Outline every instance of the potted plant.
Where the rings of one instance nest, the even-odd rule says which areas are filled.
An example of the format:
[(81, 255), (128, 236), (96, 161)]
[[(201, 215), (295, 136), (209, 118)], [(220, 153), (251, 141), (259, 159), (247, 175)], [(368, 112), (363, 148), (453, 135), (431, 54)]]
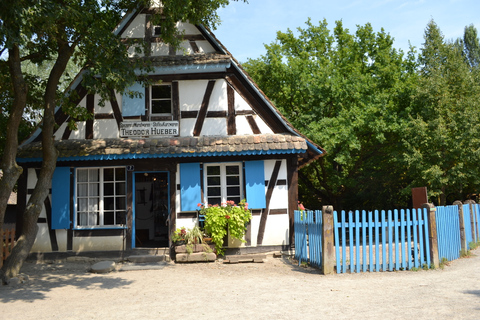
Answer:
[(238, 205), (233, 201), (228, 201), (220, 205), (198, 204), (200, 212), (200, 214), (205, 215), (205, 232), (212, 236), (212, 241), (215, 245), (217, 254), (224, 254), (223, 243), (224, 238), (227, 234), (231, 237), (245, 243), (244, 237), (248, 223), (251, 219), (252, 215), (245, 200), (242, 200)]
[(185, 227), (181, 227), (183, 228), (177, 228), (173, 233), (171, 237), (172, 243), (175, 245), (181, 245), (185, 244), (185, 240), (187, 235), (187, 231)]

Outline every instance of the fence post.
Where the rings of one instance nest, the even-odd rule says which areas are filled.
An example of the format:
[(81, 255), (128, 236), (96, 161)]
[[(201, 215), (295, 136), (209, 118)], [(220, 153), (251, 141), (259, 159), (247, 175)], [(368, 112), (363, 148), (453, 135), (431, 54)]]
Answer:
[(472, 200), (466, 200), (465, 203), (469, 204), (470, 210), (471, 231), (472, 235), (472, 239), (475, 243), (476, 239), (476, 235), (475, 220), (476, 220), (475, 213), (473, 206), (473, 204), (476, 202)]
[(323, 206), (322, 209), (323, 231), (322, 250), (322, 274), (334, 274), (335, 258), (334, 235), (333, 207), (332, 206)]
[(467, 251), (468, 249), (468, 245), (466, 240), (465, 229), (464, 215), (463, 208), (463, 203), (458, 200), (453, 203), (453, 205), (458, 205), (459, 217), (460, 239), (461, 245), (461, 250)]
[(422, 205), (422, 209), (427, 209), (428, 224), (429, 232), (428, 237), (431, 263), (436, 267), (434, 268), (439, 268), (440, 264), (439, 262), (438, 245), (437, 231), (436, 222), (436, 210), (435, 205), (428, 203)]

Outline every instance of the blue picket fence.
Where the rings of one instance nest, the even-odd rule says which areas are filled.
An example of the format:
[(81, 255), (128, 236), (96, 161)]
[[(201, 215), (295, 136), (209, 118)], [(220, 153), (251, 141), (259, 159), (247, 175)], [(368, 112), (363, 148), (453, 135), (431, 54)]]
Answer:
[(310, 211), (296, 211), (294, 213), (294, 225), (295, 231), (294, 235), (295, 241), (295, 259), (298, 260), (299, 265), (303, 262), (309, 262), (312, 266), (321, 267), (323, 230), (322, 219), (322, 213), (320, 210)]
[(438, 253), (440, 261), (445, 258), (449, 261), (457, 259), (460, 257), (461, 244), (460, 239), (459, 212), (458, 206), (453, 205), (451, 206), (442, 206), (436, 207), (436, 221), (437, 233)]
[(334, 227), (337, 273), (375, 271), (387, 271), (412, 269), (430, 265), (430, 257), (428, 237), (427, 210), (403, 209), (402, 210), (362, 211), (349, 212), (341, 211), (339, 216), (334, 210)]
[(479, 234), (478, 233), (478, 204), (472, 205), (472, 212), (471, 209), (470, 204), (463, 204), (463, 210), (465, 230), (466, 242), (467, 240), (467, 245), (471, 243), (472, 242), (477, 242)]
[[(333, 212), (336, 265), (337, 273), (355, 272), (404, 270), (426, 266), (430, 267), (431, 260), (428, 236), (427, 209), (400, 209), (402, 210), (349, 211)], [(320, 268), (322, 263), (322, 247), (323, 231), (322, 212), (319, 210), (309, 211), (295, 211), (294, 216), (295, 257), (298, 261), (299, 265), (303, 262), (307, 262), (311, 265)], [(459, 220), (459, 206), (436, 206), (436, 220), (438, 251), (439, 259), (445, 258), (450, 261), (459, 258), (461, 248)], [(467, 245), (471, 243), (480, 241), (480, 204), (462, 204)]]

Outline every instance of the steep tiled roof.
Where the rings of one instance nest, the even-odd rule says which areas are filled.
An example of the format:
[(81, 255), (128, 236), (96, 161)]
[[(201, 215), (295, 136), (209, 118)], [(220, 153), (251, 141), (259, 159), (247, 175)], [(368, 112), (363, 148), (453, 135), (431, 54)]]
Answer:
[[(307, 151), (307, 144), (305, 138), (284, 134), (262, 134), (258, 135), (230, 136), (168, 137), (137, 139), (105, 139), (83, 140), (64, 140), (56, 141), (55, 145), (59, 153), (59, 160), (70, 158), (117, 155), (123, 158), (164, 157), (217, 155), (254, 154), (270, 154), (303, 153)], [(20, 147), (17, 156), (20, 161), (34, 161), (42, 157), (41, 141)]]

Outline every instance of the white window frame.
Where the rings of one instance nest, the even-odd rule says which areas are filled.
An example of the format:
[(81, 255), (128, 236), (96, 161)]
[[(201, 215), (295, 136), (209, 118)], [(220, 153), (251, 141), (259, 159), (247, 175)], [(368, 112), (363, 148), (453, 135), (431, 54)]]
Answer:
[[(150, 116), (156, 117), (157, 116), (172, 116), (173, 114), (172, 84), (170, 83), (160, 83), (162, 84), (157, 84), (149, 86), (149, 95), (150, 99), (149, 112)], [(170, 98), (164, 98), (154, 99), (153, 96), (153, 92), (152, 94), (153, 87), (157, 87), (158, 86), (169, 86), (170, 88)], [(168, 113), (153, 113), (153, 101), (168, 101), (166, 100), (170, 101), (170, 112)]]
[[(123, 182), (125, 185), (125, 209), (118, 210), (114, 209), (113, 213), (115, 220), (117, 211), (127, 211), (127, 171), (125, 166), (117, 166), (113, 167), (80, 167), (75, 169), (75, 177), (74, 208), (74, 229), (94, 229), (98, 228), (105, 229), (114, 228), (112, 229), (121, 228), (125, 228), (127, 224), (121, 224), (105, 225), (105, 212), (112, 212), (112, 210), (106, 210), (104, 207), (105, 202), (104, 187), (105, 182), (104, 179), (104, 169), (125, 169), (125, 180), (116, 180), (116, 175), (113, 181), (106, 181), (113, 184), (116, 189), (116, 184)], [(79, 184), (87, 183), (87, 185), (91, 183), (90, 181), (84, 182), (79, 182), (78, 179), (80, 170), (93, 170), (99, 170), (99, 182), (98, 180), (99, 188), (98, 195), (99, 200), (98, 209), (98, 220), (97, 224), (91, 225), (80, 225), (78, 220), (80, 212), (79, 211), (79, 201), (78, 188)], [(115, 190), (113, 195), (109, 195), (106, 197), (113, 197), (115, 204), (116, 198), (124, 195), (117, 195), (116, 190)], [(89, 199), (97, 196), (92, 196), (88, 195), (88, 188), (87, 191), (87, 196), (81, 196), (85, 199)]]
[[(239, 166), (239, 180), (240, 196), (239, 194), (240, 201), (245, 198), (244, 195), (244, 189), (243, 162), (223, 162), (221, 163), (203, 163), (203, 174), (204, 184), (203, 182), (204, 190), (204, 200), (203, 198), (205, 204), (209, 203), (208, 200), (208, 182), (207, 177), (208, 179), (207, 171), (208, 167), (215, 166), (220, 166), (220, 184), (221, 192), (220, 196), (221, 200), (221, 204), (225, 203), (228, 199), (227, 194), (227, 181), (226, 166)], [(235, 204), (238, 204), (237, 200)]]

